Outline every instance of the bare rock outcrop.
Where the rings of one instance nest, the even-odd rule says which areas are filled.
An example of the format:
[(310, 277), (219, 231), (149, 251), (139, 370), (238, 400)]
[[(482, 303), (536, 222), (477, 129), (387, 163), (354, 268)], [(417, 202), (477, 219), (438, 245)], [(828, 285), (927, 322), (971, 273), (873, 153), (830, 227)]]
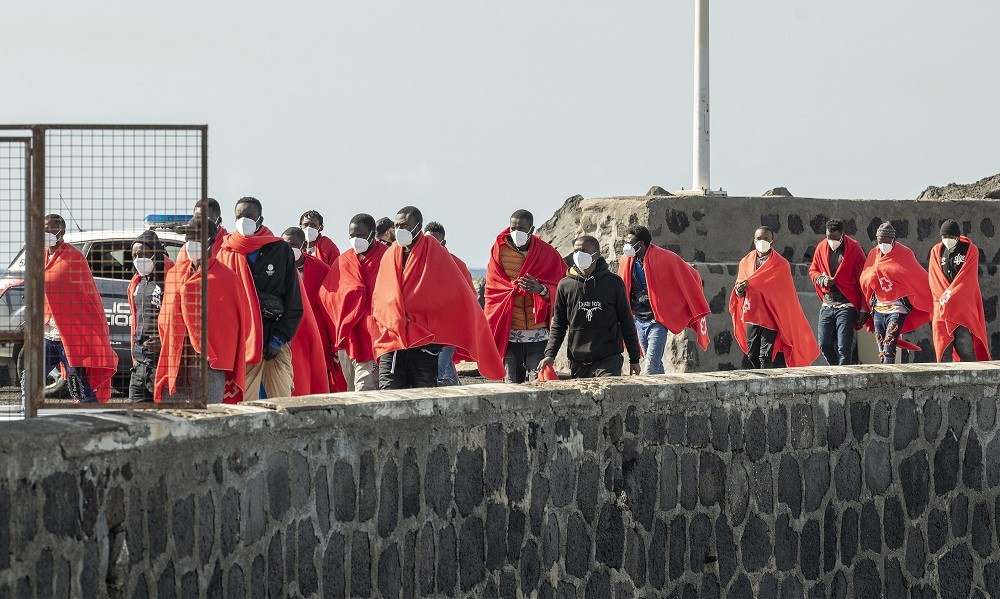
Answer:
[(929, 186), (918, 196), (917, 200), (934, 199), (1000, 199), (1000, 173), (969, 184), (961, 184), (951, 183), (942, 187), (934, 186)]

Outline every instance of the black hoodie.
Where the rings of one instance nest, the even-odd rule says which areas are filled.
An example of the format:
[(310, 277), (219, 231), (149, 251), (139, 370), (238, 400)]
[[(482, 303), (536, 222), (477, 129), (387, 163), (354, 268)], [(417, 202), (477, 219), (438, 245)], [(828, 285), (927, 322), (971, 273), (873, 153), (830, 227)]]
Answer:
[(631, 364), (640, 362), (641, 351), (629, 301), (623, 281), (609, 270), (607, 263), (603, 257), (597, 259), (597, 265), (591, 276), (586, 277), (574, 266), (558, 285), (549, 341), (544, 356), (554, 358), (567, 335), (567, 354), (570, 359), (578, 362), (593, 363), (623, 352), (623, 342), (627, 347)]

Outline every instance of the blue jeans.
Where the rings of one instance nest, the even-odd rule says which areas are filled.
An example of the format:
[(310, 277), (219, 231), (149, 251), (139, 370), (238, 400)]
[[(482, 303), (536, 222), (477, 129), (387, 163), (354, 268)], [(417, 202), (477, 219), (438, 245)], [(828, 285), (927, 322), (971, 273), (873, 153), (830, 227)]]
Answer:
[(895, 362), (898, 340), (900, 335), (900, 331), (906, 319), (907, 314), (893, 313), (887, 314), (876, 312), (873, 315), (875, 332), (879, 350), (879, 356), (882, 364), (891, 364)]
[(437, 378), (438, 386), (450, 386), (459, 384), (457, 372), (453, 359), (455, 351), (454, 347), (447, 346), (442, 348), (438, 356), (438, 371)]
[(669, 331), (661, 324), (655, 321), (636, 318), (635, 323), (639, 339), (645, 358), (642, 374), (647, 375), (663, 374), (665, 370), (663, 362), (663, 357)]
[[(44, 355), (43, 376), (47, 377), (49, 372), (62, 365), (68, 378), (67, 383), (71, 397), (85, 403), (92, 403), (97, 402), (97, 398), (86, 376), (84, 368), (75, 368), (70, 366), (63, 344), (59, 341), (44, 339)], [(21, 372), (21, 391), (22, 409), (26, 406), (25, 376)]]
[(857, 312), (853, 306), (839, 307), (824, 306), (820, 310), (818, 325), (818, 342), (827, 361), (830, 365), (849, 365), (854, 363), (855, 324), (857, 319)]

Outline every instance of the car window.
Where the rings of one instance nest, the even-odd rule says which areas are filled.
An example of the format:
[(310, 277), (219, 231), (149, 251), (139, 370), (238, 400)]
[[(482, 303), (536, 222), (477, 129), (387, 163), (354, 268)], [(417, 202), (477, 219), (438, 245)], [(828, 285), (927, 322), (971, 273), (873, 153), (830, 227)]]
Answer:
[(183, 244), (179, 242), (167, 241), (161, 240), (170, 259), (172, 261), (176, 262), (177, 256)]
[(104, 278), (120, 280), (130, 280), (134, 274), (132, 264), (133, 260), (131, 250), (132, 240), (116, 240), (114, 241), (100, 241), (92, 244), (87, 255), (87, 259), (94, 276)]

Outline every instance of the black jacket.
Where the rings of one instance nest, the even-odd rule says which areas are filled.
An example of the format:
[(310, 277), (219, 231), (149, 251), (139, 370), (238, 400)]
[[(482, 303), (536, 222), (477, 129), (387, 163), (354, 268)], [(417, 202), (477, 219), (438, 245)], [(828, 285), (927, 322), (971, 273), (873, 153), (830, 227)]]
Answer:
[(303, 313), (299, 284), (298, 273), (291, 247), (284, 240), (264, 245), (259, 251), (255, 261), (249, 263), (263, 314), (268, 306), (281, 309), (281, 316), (276, 320), (268, 318), (262, 314), (263, 336), (262, 345), (266, 345), (273, 335), (285, 344), (291, 341), (297, 329)]
[(589, 277), (585, 277), (575, 268), (571, 268), (568, 275), (559, 282), (549, 340), (545, 352), (546, 357), (555, 357), (564, 340), (568, 335), (567, 352), (569, 359), (579, 362), (592, 363), (622, 352), (624, 343), (628, 350), (630, 363), (639, 363), (641, 354), (637, 332), (623, 281), (609, 270), (607, 263), (603, 258), (599, 258), (594, 273)]

